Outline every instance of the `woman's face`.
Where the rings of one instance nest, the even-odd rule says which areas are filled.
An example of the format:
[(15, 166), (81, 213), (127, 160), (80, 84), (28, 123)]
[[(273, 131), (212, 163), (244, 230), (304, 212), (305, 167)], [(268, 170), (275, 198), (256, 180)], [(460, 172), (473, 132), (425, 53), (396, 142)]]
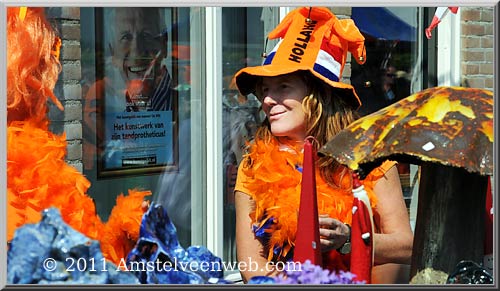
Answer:
[(279, 137), (285, 137), (293, 141), (303, 141), (306, 136), (306, 115), (302, 108), (302, 101), (307, 94), (307, 86), (301, 76), (297, 74), (289, 74), (273, 77), (263, 77), (261, 92), (263, 109), (270, 123), (272, 135)]

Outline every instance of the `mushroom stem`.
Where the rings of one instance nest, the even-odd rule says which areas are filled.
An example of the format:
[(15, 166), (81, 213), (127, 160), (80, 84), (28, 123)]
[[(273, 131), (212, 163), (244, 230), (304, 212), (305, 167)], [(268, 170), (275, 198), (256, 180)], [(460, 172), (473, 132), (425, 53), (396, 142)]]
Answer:
[[(484, 254), (485, 216), (485, 205), (488, 177), (469, 172), (461, 168), (426, 162), (421, 165), (421, 176), (419, 188), (417, 216), (414, 239), (410, 277), (412, 278), (420, 272), (429, 269), (440, 271), (450, 274), (458, 263), (462, 260), (471, 260), (475, 262), (482, 262)], [(434, 282), (418, 282), (428, 284)]]

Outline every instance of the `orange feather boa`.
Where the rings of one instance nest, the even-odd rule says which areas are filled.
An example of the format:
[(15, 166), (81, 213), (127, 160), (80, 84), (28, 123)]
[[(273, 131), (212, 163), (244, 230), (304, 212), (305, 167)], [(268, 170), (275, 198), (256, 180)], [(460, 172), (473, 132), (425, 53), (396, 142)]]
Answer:
[(15, 230), (26, 223), (37, 223), (41, 218), (41, 210), (50, 207), (55, 207), (59, 209), (63, 220), (75, 229), (92, 239), (99, 240), (104, 257), (117, 264), (124, 258), (133, 247), (139, 236), (139, 229), (143, 213), (141, 206), (145, 196), (152, 195), (150, 191), (129, 190), (129, 196), (120, 195), (107, 223), (102, 222), (96, 212), (94, 202), (86, 193), (91, 184), (80, 172), (65, 162), (66, 144), (65, 135), (58, 136), (44, 129), (38, 127), (37, 122), (14, 121), (7, 127), (7, 218), (8, 241), (12, 240)]
[[(254, 227), (264, 227), (269, 239), (264, 247), (269, 260), (284, 260), (293, 248), (296, 234), (302, 175), (295, 167), (302, 166), (303, 154), (280, 149), (278, 142), (274, 140), (268, 144), (262, 141), (257, 141), (250, 146), (250, 150), (243, 161), (238, 174), (238, 181), (235, 190), (249, 194), (255, 202), (255, 209), (250, 215)], [(353, 199), (351, 174), (346, 174), (339, 178), (341, 182), (340, 187), (334, 188), (326, 183), (316, 169), (317, 198), (319, 214), (326, 214), (343, 222), (350, 224), (352, 220), (352, 211)], [(373, 185), (380, 176), (374, 171), (363, 181), (373, 207), (375, 209), (377, 200), (373, 190)], [(327, 255), (326, 261), (336, 261), (339, 265), (341, 258), (335, 258), (336, 252)], [(274, 221), (269, 224), (271, 217)]]

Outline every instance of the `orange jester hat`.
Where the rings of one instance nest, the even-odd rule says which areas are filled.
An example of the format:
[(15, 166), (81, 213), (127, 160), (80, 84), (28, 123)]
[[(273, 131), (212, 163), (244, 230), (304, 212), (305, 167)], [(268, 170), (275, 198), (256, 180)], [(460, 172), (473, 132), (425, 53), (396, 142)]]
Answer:
[(97, 214), (93, 200), (85, 193), (91, 184), (80, 172), (65, 162), (67, 144), (65, 134), (57, 135), (49, 131), (49, 121), (46, 115), (48, 110), (47, 103), (49, 98), (61, 110), (65, 109), (53, 93), (61, 67), (59, 60), (61, 41), (44, 16), (44, 8), (8, 7), (7, 12), (7, 222), (8, 242), (12, 239), (17, 228), (27, 223), (37, 223), (41, 218), (41, 211), (49, 207), (55, 207), (59, 209), (65, 222), (90, 238), (100, 241), (102, 251), (105, 258), (117, 264), (134, 246), (139, 234), (139, 227), (144, 211), (141, 206), (145, 196), (151, 195), (150, 191), (129, 190), (129, 196), (120, 195), (107, 223), (103, 223)]

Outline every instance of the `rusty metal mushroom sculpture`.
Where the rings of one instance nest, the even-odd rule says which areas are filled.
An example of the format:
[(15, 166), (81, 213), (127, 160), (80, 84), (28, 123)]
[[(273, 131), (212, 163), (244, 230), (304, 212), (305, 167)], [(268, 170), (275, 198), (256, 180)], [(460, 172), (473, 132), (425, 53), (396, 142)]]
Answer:
[[(353, 170), (367, 170), (383, 160), (390, 159), (420, 165), (420, 178), (417, 217), (414, 240), (411, 273), (412, 279), (421, 272), (435, 271), (449, 274), (460, 260), (470, 260), (481, 263), (483, 256), (485, 198), (489, 176), (493, 175), (493, 93), (487, 90), (459, 87), (433, 87), (412, 95), (376, 112), (359, 119), (341, 132), (317, 152), (321, 154), (330, 156)], [(431, 279), (424, 279), (422, 283), (433, 283)]]

